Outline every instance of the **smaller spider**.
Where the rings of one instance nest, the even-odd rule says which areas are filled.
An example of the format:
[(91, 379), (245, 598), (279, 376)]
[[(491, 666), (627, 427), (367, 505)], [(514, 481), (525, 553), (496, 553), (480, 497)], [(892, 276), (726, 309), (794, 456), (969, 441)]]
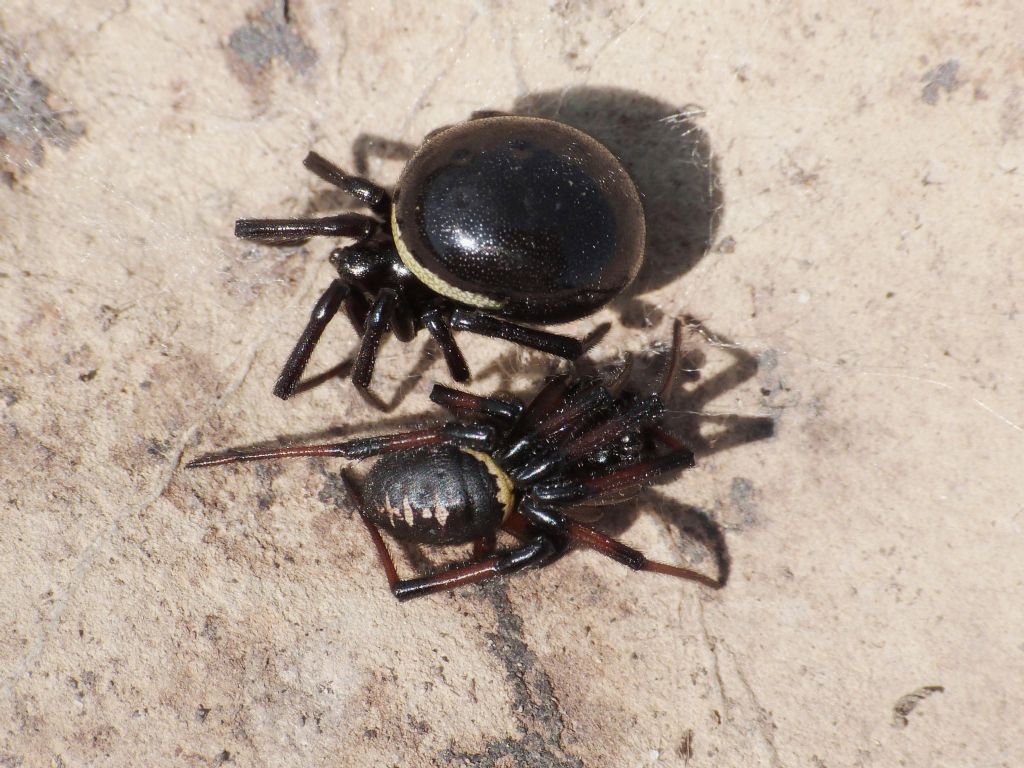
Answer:
[[(463, 419), (432, 428), (325, 444), (207, 454), (188, 463), (187, 468), (300, 456), (357, 459), (379, 456), (360, 491), (344, 471), (340, 474), (372, 539), (393, 594), (399, 601), (447, 590), (532, 567), (549, 565), (574, 544), (589, 547), (631, 568), (676, 576), (719, 589), (722, 582), (689, 569), (647, 559), (642, 553), (573, 518), (566, 510), (575, 506), (595, 506), (625, 499), (664, 473), (694, 466), (694, 454), (658, 425), (666, 409), (659, 394), (641, 396), (621, 390), (623, 376), (606, 386), (597, 378), (560, 376), (549, 381), (526, 407), (518, 400), (479, 396), (435, 384), (430, 399)], [(473, 560), (416, 578), (401, 580), (379, 528), (402, 540), (430, 546), (473, 543)], [(494, 540), (501, 529), (521, 540), (518, 548), (496, 553)]]

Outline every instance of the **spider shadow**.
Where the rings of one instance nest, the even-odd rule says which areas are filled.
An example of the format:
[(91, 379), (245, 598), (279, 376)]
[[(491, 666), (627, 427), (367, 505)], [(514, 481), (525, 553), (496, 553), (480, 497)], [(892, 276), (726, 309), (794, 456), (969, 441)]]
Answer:
[[(690, 316), (684, 316), (683, 321), (686, 327), (704, 339), (712, 346), (726, 351), (734, 360), (730, 365), (710, 378), (701, 380), (699, 370), (706, 362), (702, 351), (684, 356), (682, 375), (693, 387), (683, 387), (681, 392), (672, 396), (667, 403), (669, 410), (667, 424), (694, 452), (697, 459), (774, 436), (775, 422), (771, 417), (707, 413), (703, 410), (711, 403), (756, 376), (759, 366), (757, 357), (717, 332), (712, 332), (700, 321)], [(719, 429), (709, 434), (701, 427), (708, 424), (718, 425)]]
[(720, 181), (719, 164), (706, 132), (695, 121), (704, 113), (699, 107), (670, 104), (635, 91), (610, 87), (586, 86), (529, 94), (514, 102), (512, 113), (548, 118), (572, 125), (599, 140), (619, 158), (635, 182), (643, 202), (647, 227), (646, 257), (638, 277), (613, 304), (624, 326), (642, 328), (660, 319), (658, 308), (639, 298), (644, 294), (672, 283), (692, 269), (714, 244), (724, 211), (724, 199)]

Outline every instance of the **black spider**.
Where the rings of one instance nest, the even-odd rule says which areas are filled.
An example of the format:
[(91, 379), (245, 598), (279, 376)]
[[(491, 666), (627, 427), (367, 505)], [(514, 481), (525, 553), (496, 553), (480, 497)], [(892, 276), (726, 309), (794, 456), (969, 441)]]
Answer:
[[(563, 375), (550, 380), (526, 407), (518, 400), (483, 397), (435, 384), (430, 398), (463, 420), (409, 432), (355, 439), (333, 444), (310, 445), (205, 455), (186, 464), (190, 468), (238, 462), (306, 456), (358, 459), (381, 456), (367, 476), (361, 492), (343, 471), (341, 475), (373, 540), (393, 594), (401, 601), (555, 561), (572, 543), (587, 546), (632, 568), (683, 577), (718, 589), (720, 581), (683, 567), (648, 560), (642, 553), (573, 518), (566, 509), (624, 499), (664, 473), (694, 466), (694, 454), (658, 425), (665, 411), (661, 395), (642, 396), (622, 390), (623, 376), (609, 386), (592, 377), (577, 378)], [(398, 539), (427, 545), (474, 544), (473, 561), (412, 579), (401, 579), (380, 533), (381, 526)], [(495, 554), (495, 539), (499, 529), (511, 533), (522, 542), (517, 548)]]
[(405, 343), (425, 327), (442, 350), (453, 379), (464, 382), (471, 375), (451, 332), (453, 328), (505, 340), (573, 360), (584, 351), (578, 340), (516, 323), (557, 324), (587, 316), (619, 294), (636, 276), (644, 257), (645, 220), (637, 189), (618, 159), (599, 142), (575, 128), (546, 119), (489, 113), (430, 133), (406, 164), (393, 195), (369, 180), (348, 174), (312, 151), (303, 163), (312, 172), (360, 201), (371, 213), (348, 213), (316, 219), (247, 219), (236, 221), (235, 236), (271, 244), (297, 243), (314, 236), (355, 238), (355, 243), (333, 250), (330, 259), (339, 275), (317, 302), (307, 325), (277, 379), (273, 393), (285, 400), (293, 394), (315, 346), (330, 321), (342, 307), (362, 340), (351, 377), (358, 387), (369, 388), (379, 344), (387, 329)]

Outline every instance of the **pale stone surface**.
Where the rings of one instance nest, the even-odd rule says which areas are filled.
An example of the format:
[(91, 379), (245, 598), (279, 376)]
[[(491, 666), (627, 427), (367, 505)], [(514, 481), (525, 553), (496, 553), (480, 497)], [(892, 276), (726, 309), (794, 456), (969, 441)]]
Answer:
[[(540, 3), (320, 3), (261, 4), (39, 3), (10, 0), (0, 7), (0, 262), (3, 428), (0, 432), (0, 765), (9, 765), (938, 766), (1024, 765), (1024, 626), (1021, 522), (1024, 497), (1021, 288), (1024, 18), (1017, 2), (896, 4), (821, 11), (812, 4)], [(299, 165), (308, 148), (351, 165), (351, 143), (363, 132), (410, 142), (481, 107), (558, 115), (609, 141), (637, 173), (651, 221), (651, 263), (637, 292), (571, 331), (617, 323), (594, 354), (604, 360), (666, 340), (672, 316), (694, 316), (708, 331), (686, 338), (701, 377), (684, 383), (672, 425), (722, 437), (700, 441), (699, 467), (605, 521), (615, 533), (661, 558), (712, 562), (679, 527), (700, 510), (722, 529), (733, 567), (727, 587), (716, 594), (578, 552), (545, 571), (400, 606), (389, 595), (362, 529), (337, 502), (332, 463), (293, 463), (183, 473), (182, 458), (215, 447), (287, 436), (372, 432), (434, 413), (424, 393), (443, 372), (424, 341), (384, 348), (377, 385), (398, 407), (382, 417), (336, 380), (283, 404), (268, 389), (329, 271), (326, 243), (275, 251), (232, 239), (234, 217), (308, 212), (339, 201)], [(548, 361), (487, 343), (467, 342), (478, 390), (528, 390)], [(324, 370), (353, 352), (353, 334), (341, 324), (329, 331), (312, 367)], [(400, 164), (374, 160), (370, 174), (390, 183)], [(775, 436), (754, 440), (768, 420)]]

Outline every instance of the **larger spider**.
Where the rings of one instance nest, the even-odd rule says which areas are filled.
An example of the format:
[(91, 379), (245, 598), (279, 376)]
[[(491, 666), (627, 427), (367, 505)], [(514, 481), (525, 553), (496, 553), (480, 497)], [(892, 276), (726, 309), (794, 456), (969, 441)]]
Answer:
[[(665, 409), (660, 395), (641, 396), (620, 391), (621, 382), (606, 386), (596, 379), (561, 376), (550, 380), (526, 407), (518, 400), (483, 397), (435, 384), (430, 399), (463, 419), (432, 428), (334, 443), (204, 455), (188, 463), (187, 468), (298, 456), (358, 459), (379, 456), (360, 491), (343, 470), (341, 476), (372, 539), (393, 594), (401, 601), (553, 562), (573, 544), (589, 547), (632, 568), (676, 576), (718, 588), (721, 582), (689, 569), (647, 559), (642, 553), (573, 518), (566, 510), (576, 505), (594, 505), (624, 498), (664, 473), (694, 466), (694, 454), (658, 425)], [(428, 545), (474, 544), (473, 560), (416, 578), (400, 579), (379, 528), (402, 540)], [(522, 541), (518, 548), (495, 553), (495, 538), (500, 528)]]
[(411, 340), (420, 328), (426, 328), (439, 346), (455, 381), (468, 380), (468, 366), (452, 335), (453, 328), (502, 339), (572, 360), (584, 351), (578, 340), (510, 322), (561, 323), (587, 316), (621, 292), (638, 273), (644, 256), (645, 220), (637, 190), (621, 163), (600, 142), (570, 126), (539, 118), (491, 114), (432, 132), (405, 165), (393, 197), (372, 181), (348, 174), (312, 151), (303, 162), (309, 170), (369, 207), (371, 214), (349, 213), (314, 219), (244, 219), (236, 222), (237, 237), (273, 244), (301, 242), (315, 235), (354, 238), (355, 243), (333, 250), (330, 259), (339, 275), (322, 295), (277, 380), (273, 393), (285, 400), (294, 393), (312, 352), (329, 322), (342, 307), (361, 339), (351, 378), (358, 387), (369, 388), (381, 337), (389, 328), (403, 343)]

